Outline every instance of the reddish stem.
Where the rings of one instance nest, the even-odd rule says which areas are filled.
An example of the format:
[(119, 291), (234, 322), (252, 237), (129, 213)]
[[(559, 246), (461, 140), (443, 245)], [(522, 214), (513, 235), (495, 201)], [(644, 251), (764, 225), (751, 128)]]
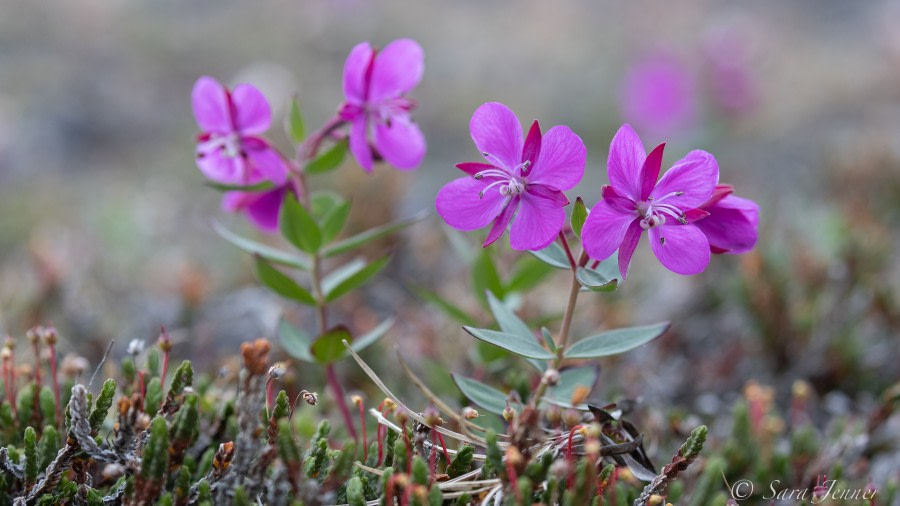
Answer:
[(271, 417), (274, 408), (275, 400), (275, 385), (274, 381), (271, 376), (267, 379), (266, 386), (266, 396), (267, 418)]
[(62, 415), (60, 391), (57, 370), (57, 360), (55, 346), (55, 344), (48, 344), (50, 356), (49, 358), (50, 362), (50, 372), (53, 389), (57, 422), (58, 427), (62, 427)]
[(336, 115), (324, 124), (319, 130), (315, 132), (302, 143), (298, 149), (298, 158), (305, 163), (313, 159), (317, 155), (323, 141), (338, 128), (347, 123), (340, 116)]
[(408, 434), (405, 419), (401, 425), (406, 451), (407, 469), (407, 475), (411, 473), (412, 462), (412, 458), (411, 445)]
[(334, 397), (343, 417), (348, 431), (350, 435), (354, 440), (358, 440), (358, 438), (354, 423), (345, 399), (343, 389), (336, 374), (333, 363), (326, 365), (326, 375), (329, 386), (332, 390)]
[(595, 269), (599, 266), (600, 262), (599, 260), (595, 260), (591, 265), (591, 269)]
[(568, 258), (572, 270), (576, 269), (577, 265), (566, 238), (564, 232), (560, 231), (558, 236)]
[(515, 494), (517, 504), (522, 504), (521, 490), (519, 491), (517, 474), (514, 467), (512, 463), (508, 459), (507, 464), (507, 477), (510, 483), (510, 485), (513, 489)]
[(449, 453), (448, 452), (443, 438), (441, 434), (442, 433), (436, 432), (438, 431), (433, 431), (436, 435), (440, 443), (442, 448), (445, 461), (448, 466), (450, 463)]
[(429, 435), (431, 443), (431, 450), (429, 454), (429, 464), (430, 474), (433, 476), (436, 472), (437, 458), (436, 460), (437, 454), (434, 447), (435, 442), (434, 439), (435, 432), (436, 431), (432, 430)]
[(35, 373), (34, 380), (37, 387), (36, 392), (36, 396), (39, 391), (42, 381), (41, 374), (40, 347), (39, 340), (35, 339), (33, 343), (35, 364)]
[(362, 442), (364, 455), (363, 462), (367, 461), (367, 433), (364, 412), (364, 406), (361, 400), (359, 403), (359, 411), (361, 428), (362, 436)]
[(169, 363), (169, 351), (164, 349), (163, 354), (163, 361), (161, 375), (161, 386), (163, 391), (165, 391), (166, 380), (168, 367)]
[(138, 389), (140, 393), (142, 399), (146, 399), (146, 390), (144, 378), (144, 371), (138, 371)]

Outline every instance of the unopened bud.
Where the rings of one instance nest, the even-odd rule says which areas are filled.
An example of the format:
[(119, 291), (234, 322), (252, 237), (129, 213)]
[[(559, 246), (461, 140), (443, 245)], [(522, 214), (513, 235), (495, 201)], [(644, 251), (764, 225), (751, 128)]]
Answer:
[(427, 425), (431, 427), (439, 426), (443, 425), (444, 422), (436, 408), (432, 406), (428, 406), (424, 412), (423, 417)]
[(546, 370), (543, 374), (541, 382), (549, 386), (554, 386), (558, 383), (560, 378), (560, 372), (556, 369), (551, 368)]
[(58, 339), (58, 335), (55, 327), (51, 325), (43, 328), (43, 340), (47, 345), (52, 346), (56, 344)]
[(470, 420), (474, 419), (480, 416), (478, 411), (471, 407), (465, 407), (462, 411), (462, 415), (465, 419)]
[(127, 347), (126, 351), (129, 355), (136, 356), (142, 352), (144, 348), (144, 341), (140, 339), (132, 339), (129, 343)]
[(363, 400), (361, 396), (357, 395), (352, 395), (350, 398), (352, 404), (360, 408), (363, 404)]
[(524, 458), (520, 451), (515, 447), (515, 446), (511, 445), (506, 448), (506, 462), (510, 465), (515, 466), (519, 466), (524, 460)]
[(581, 423), (582, 418), (582, 414), (578, 411), (573, 409), (566, 409), (562, 415), (562, 419), (564, 424), (569, 427), (573, 427)]
[(268, 377), (271, 379), (279, 379), (284, 375), (286, 371), (286, 365), (282, 362), (277, 362), (270, 367), (268, 371)]
[(502, 411), (502, 415), (505, 421), (510, 422), (516, 417), (517, 413), (515, 409), (509, 406), (508, 406)]
[(30, 329), (26, 332), (26, 337), (32, 345), (38, 344), (40, 339), (43, 328), (39, 326), (37, 326)]
[(395, 418), (396, 422), (402, 426), (404, 426), (408, 421), (408, 416), (406, 412), (402, 410), (398, 410), (395, 414)]
[(547, 421), (551, 426), (555, 426), (559, 424), (562, 418), (562, 411), (560, 407), (556, 405), (550, 405), (545, 411), (545, 417)]
[(300, 393), (301, 398), (308, 404), (314, 406), (318, 404), (318, 397), (316, 392), (310, 392), (306, 390), (302, 390)]
[(15, 347), (15, 341), (11, 336), (7, 336), (7, 337), (4, 344), (5, 347), (10, 349), (11, 352)]
[(88, 361), (86, 358), (76, 355), (68, 354), (62, 359), (60, 367), (61, 371), (65, 376), (74, 378), (85, 372), (90, 366)]
[(171, 351), (173, 345), (172, 340), (165, 327), (161, 327), (161, 332), (157, 343), (161, 351), (167, 353)]
[(5, 361), (11, 359), (12, 355), (12, 351), (8, 346), (4, 346), (0, 352), (0, 358), (1, 358)]

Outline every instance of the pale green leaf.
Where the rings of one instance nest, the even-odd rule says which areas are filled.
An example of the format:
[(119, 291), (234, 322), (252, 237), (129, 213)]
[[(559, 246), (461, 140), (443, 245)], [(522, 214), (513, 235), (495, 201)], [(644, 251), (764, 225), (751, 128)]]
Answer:
[(667, 331), (670, 325), (667, 321), (657, 324), (619, 329), (608, 331), (585, 338), (573, 344), (563, 355), (567, 358), (595, 358), (619, 354), (631, 350), (659, 337)]

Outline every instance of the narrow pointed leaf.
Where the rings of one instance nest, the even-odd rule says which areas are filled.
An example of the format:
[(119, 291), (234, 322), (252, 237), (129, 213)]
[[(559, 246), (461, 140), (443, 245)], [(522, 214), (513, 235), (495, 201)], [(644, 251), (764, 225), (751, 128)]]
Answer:
[(337, 206), (345, 202), (345, 199), (335, 192), (325, 190), (313, 192), (310, 196), (310, 200), (309, 211), (315, 221), (321, 222), (328, 213)]
[(570, 220), (571, 226), (575, 235), (580, 238), (582, 228), (588, 215), (588, 211), (580, 195), (573, 206)]
[(612, 330), (588, 337), (573, 344), (563, 355), (567, 358), (595, 358), (619, 354), (633, 349), (659, 337), (667, 331), (670, 325), (667, 321), (658, 324)]
[(477, 297), (486, 302), (485, 293), (490, 292), (498, 297), (502, 297), (505, 295), (501, 279), (494, 263), (489, 253), (489, 249), (482, 249), (480, 253), (475, 259), (472, 265), (471, 275), (473, 288)]
[(451, 375), (454, 381), (462, 393), (477, 406), (489, 412), (500, 415), (506, 407), (506, 395), (495, 388), (475, 380), (454, 374)]
[(338, 360), (346, 353), (346, 349), (342, 342), (345, 340), (352, 343), (353, 337), (349, 330), (344, 325), (339, 325), (328, 330), (314, 340), (311, 346), (311, 353), (315, 360), (322, 364), (329, 364)]
[[(502, 331), (507, 333), (514, 334), (530, 339), (534, 339), (534, 334), (528, 326), (511, 310), (491, 292), (487, 292), (487, 298), (492, 312)], [(538, 359), (526, 358), (526, 360), (537, 369), (543, 372), (546, 368), (545, 363)]]
[(536, 251), (530, 251), (530, 253), (547, 264), (560, 269), (570, 270), (571, 268), (567, 255), (561, 246), (558, 243), (554, 242), (542, 250)]
[(296, 359), (306, 362), (314, 363), (315, 359), (311, 353), (311, 348), (312, 338), (307, 334), (282, 318), (279, 322), (278, 329), (278, 335), (282, 345), (289, 355)]
[(463, 327), (465, 331), (476, 338), (507, 350), (524, 357), (547, 360), (554, 358), (554, 354), (543, 348), (533, 337), (529, 337), (486, 329), (481, 329), (470, 327)]
[(262, 181), (262, 182), (250, 185), (241, 185), (225, 184), (206, 180), (205, 185), (220, 191), (232, 191), (255, 192), (260, 192), (274, 188), (275, 184), (270, 181)]
[(308, 305), (314, 306), (316, 301), (312, 294), (289, 277), (270, 265), (265, 259), (257, 255), (255, 258), (255, 263), (257, 276), (262, 283), (278, 294), (286, 298)]
[(330, 148), (318, 157), (312, 161), (305, 167), (304, 172), (311, 174), (322, 174), (333, 170), (339, 167), (344, 160), (347, 150), (347, 140), (341, 140), (336, 143)]
[(393, 222), (373, 228), (334, 243), (324, 248), (322, 252), (323, 256), (328, 257), (334, 256), (354, 249), (374, 240), (384, 237), (426, 218), (430, 214), (426, 211), (422, 211), (409, 218)]
[(368, 332), (353, 340), (351, 347), (354, 351), (359, 352), (363, 350), (376, 342), (387, 333), (388, 330), (392, 327), (396, 320), (396, 317), (390, 317)]
[(350, 202), (342, 202), (334, 207), (325, 214), (321, 221), (322, 239), (326, 244), (332, 241), (340, 232), (343, 228), (349, 215), (350, 209)]
[(557, 348), (552, 335), (550, 331), (545, 327), (541, 327), (541, 333), (543, 338), (548, 347), (553, 353), (557, 353)]
[(327, 302), (333, 301), (367, 282), (386, 266), (390, 258), (388, 255), (367, 265), (360, 267), (353, 265), (348, 269), (337, 274), (333, 273), (323, 281), (323, 286), (326, 285), (325, 281), (328, 281), (328, 288), (322, 288), (325, 292), (325, 298)]
[(310, 270), (311, 266), (309, 260), (301, 256), (279, 250), (261, 243), (251, 240), (235, 234), (216, 221), (212, 221), (211, 225), (214, 231), (221, 237), (240, 249), (255, 255), (258, 255), (270, 262), (303, 270)]
[(291, 102), (291, 107), (288, 115), (286, 129), (290, 138), (294, 143), (299, 144), (303, 142), (305, 138), (305, 127), (298, 100), (295, 97)]
[(291, 193), (287, 193), (282, 204), (279, 219), (279, 224), (282, 235), (297, 248), (310, 253), (315, 253), (321, 247), (322, 241), (321, 232), (318, 225), (307, 210), (303, 207)]
[(576, 278), (583, 287), (591, 291), (598, 292), (610, 292), (615, 290), (618, 284), (618, 279), (608, 279), (598, 272), (581, 267), (579, 267), (576, 272)]
[(411, 290), (420, 298), (440, 309), (444, 314), (451, 318), (456, 320), (464, 325), (474, 326), (477, 325), (477, 321), (463, 309), (437, 294), (423, 287), (417, 286), (411, 286)]

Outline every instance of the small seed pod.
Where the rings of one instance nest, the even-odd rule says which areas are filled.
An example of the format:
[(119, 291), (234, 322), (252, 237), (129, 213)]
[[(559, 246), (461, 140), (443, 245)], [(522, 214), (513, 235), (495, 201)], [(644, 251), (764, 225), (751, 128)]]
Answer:
[(556, 369), (551, 368), (546, 370), (543, 374), (542, 379), (542, 383), (552, 387), (558, 384), (560, 377), (560, 372)]
[(462, 415), (465, 419), (470, 420), (474, 419), (480, 416), (478, 411), (471, 407), (465, 407), (462, 411)]
[(509, 406), (508, 406), (503, 410), (502, 415), (505, 421), (510, 422), (517, 416), (517, 411), (513, 408)]

